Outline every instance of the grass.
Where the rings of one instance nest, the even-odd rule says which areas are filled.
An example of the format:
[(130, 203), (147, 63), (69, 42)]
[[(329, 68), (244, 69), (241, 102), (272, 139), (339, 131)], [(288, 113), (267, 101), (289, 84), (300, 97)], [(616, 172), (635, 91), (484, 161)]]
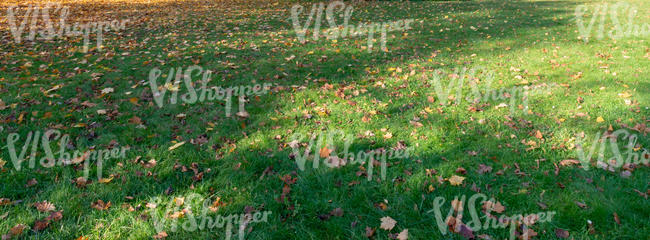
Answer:
[[(621, 176), (622, 170), (584, 169), (577, 165), (554, 167), (564, 159), (577, 159), (576, 134), (584, 133), (588, 140), (608, 129), (626, 129), (639, 137), (637, 144), (648, 149), (650, 142), (643, 130), (633, 127), (649, 123), (648, 38), (631, 36), (616, 40), (608, 38), (582, 41), (574, 17), (575, 8), (586, 3), (591, 12), (598, 3), (576, 1), (355, 2), (351, 22), (382, 22), (414, 18), (411, 31), (388, 33), (388, 52), (366, 50), (366, 37), (310, 40), (301, 45), (291, 25), (291, 5), (302, 4), (308, 12), (313, 2), (280, 1), (259, 2), (229, 1), (70, 1), (70, 22), (103, 19), (131, 19), (125, 31), (106, 33), (103, 51), (80, 52), (81, 38), (15, 43), (7, 27), (6, 8), (13, 2), (2, 3), (0, 74), (0, 144), (0, 157), (7, 162), (0, 172), (0, 196), (13, 202), (0, 206), (0, 231), (3, 235), (19, 223), (28, 226), (18, 238), (39, 239), (148, 239), (157, 234), (151, 214), (162, 215), (172, 198), (194, 194), (221, 200), (223, 204), (209, 216), (240, 214), (247, 207), (270, 212), (268, 222), (251, 223), (247, 239), (366, 239), (366, 226), (376, 230), (373, 237), (380, 240), (407, 229), (410, 239), (464, 239), (457, 233), (442, 235), (431, 210), (435, 196), (447, 198), (442, 213), (447, 213), (451, 199), (479, 191), (502, 202), (507, 216), (555, 210), (552, 221), (533, 225), (538, 239), (556, 239), (556, 229), (566, 229), (574, 239), (643, 239), (649, 236), (648, 168), (640, 165), (628, 178)], [(245, 105), (250, 117), (225, 116), (224, 101), (156, 106), (147, 82), (150, 69), (186, 68), (195, 64), (214, 71), (212, 85), (221, 87), (272, 83), (272, 92), (253, 98)], [(20, 134), (19, 149), (29, 132), (56, 129), (72, 137), (68, 152), (129, 146), (125, 158), (104, 162), (103, 175), (114, 179), (104, 184), (91, 174), (92, 183), (80, 188), (73, 181), (84, 174), (76, 165), (16, 170), (8, 153), (7, 138), (11, 132)], [(308, 159), (304, 172), (298, 168), (290, 146), (294, 132), (308, 135), (337, 129), (354, 136), (349, 152), (395, 148), (401, 143), (414, 149), (409, 158), (388, 160), (387, 179), (381, 179), (376, 166), (372, 181), (368, 181), (359, 164), (314, 169)], [(435, 71), (482, 67), (494, 73), (493, 89), (548, 85), (550, 91), (529, 97), (529, 112), (494, 107), (505, 101), (490, 99), (476, 103), (464, 98), (457, 104), (438, 97), (431, 82)], [(224, 227), (185, 232), (164, 229), (170, 239), (226, 238)], [(49, 216), (32, 205), (43, 200), (54, 204), (64, 217), (42, 230), (34, 230), (35, 222)], [(635, 24), (649, 24), (647, 1), (627, 1), (639, 9)], [(474, 232), (500, 239), (510, 236), (506, 229), (491, 229)], [(398, 222), (392, 231), (380, 229), (381, 218), (389, 216)], [(113, 204), (106, 211), (90, 207), (99, 199)], [(453, 186), (446, 180), (455, 174), (466, 178), (460, 186)], [(493, 167), (492, 172), (478, 173), (479, 163)], [(345, 145), (341, 139), (333, 138), (338, 153)], [(478, 74), (480, 90), (485, 88), (485, 74)], [(471, 86), (463, 86), (463, 97), (471, 96)], [(328, 216), (337, 207), (343, 210), (342, 216)], [(163, 200), (153, 211), (146, 204)], [(203, 210), (196, 203), (191, 204), (194, 214)], [(450, 79), (445, 73), (441, 84), (446, 87)], [(113, 93), (101, 94), (105, 88), (114, 88)], [(178, 141), (186, 144), (168, 151)], [(40, 146), (38, 160), (46, 154)], [(459, 166), (467, 170), (465, 174), (457, 173)], [(426, 169), (435, 169), (437, 173), (428, 175)], [(39, 183), (25, 186), (31, 178)], [(154, 158), (155, 166), (144, 166)], [(59, 89), (43, 93), (59, 84)], [(60, 149), (53, 140), (52, 149)], [(593, 222), (593, 234), (587, 222)]]

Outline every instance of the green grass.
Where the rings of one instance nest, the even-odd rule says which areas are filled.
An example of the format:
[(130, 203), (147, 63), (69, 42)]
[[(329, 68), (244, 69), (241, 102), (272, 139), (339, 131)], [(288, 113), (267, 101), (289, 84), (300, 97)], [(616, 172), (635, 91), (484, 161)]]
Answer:
[[(243, 1), (200, 1), (176, 3), (160, 2), (154, 5), (102, 3), (93, 14), (135, 20), (121, 34), (107, 33), (103, 50), (84, 54), (71, 49), (82, 42), (58, 41), (15, 44), (8, 30), (1, 30), (0, 99), (8, 106), (0, 112), (0, 157), (7, 162), (0, 172), (0, 197), (20, 202), (0, 206), (0, 234), (21, 223), (30, 227), (50, 214), (38, 212), (31, 204), (47, 200), (63, 211), (63, 218), (42, 231), (26, 230), (20, 237), (31, 239), (150, 239), (156, 232), (146, 204), (158, 198), (167, 203), (172, 198), (195, 194), (218, 197), (226, 204), (209, 216), (241, 214), (248, 205), (260, 211), (271, 211), (268, 222), (252, 223), (247, 239), (365, 239), (365, 227), (376, 228), (375, 239), (389, 239), (388, 231), (380, 229), (380, 218), (389, 216), (398, 222), (390, 234), (408, 229), (410, 239), (464, 239), (458, 234), (441, 235), (431, 211), (435, 196), (446, 197), (444, 215), (455, 196), (474, 194), (473, 183), (483, 193), (502, 202), (507, 216), (555, 210), (553, 221), (533, 225), (539, 239), (556, 239), (555, 229), (566, 229), (574, 239), (645, 239), (649, 236), (650, 202), (633, 190), (648, 193), (650, 174), (647, 167), (636, 168), (628, 179), (602, 169), (562, 166), (556, 176), (554, 164), (566, 159), (577, 159), (575, 135), (584, 132), (588, 140), (611, 125), (614, 130), (649, 123), (650, 83), (647, 77), (650, 55), (647, 36), (581, 41), (574, 17), (575, 7), (587, 3), (591, 12), (596, 3), (579, 1), (368, 2), (355, 4), (351, 23), (415, 19), (411, 31), (388, 33), (388, 52), (365, 50), (366, 37), (298, 42), (289, 13), (294, 2), (247, 3)], [(115, 177), (110, 183), (97, 183), (96, 177), (83, 189), (72, 182), (84, 172), (71, 166), (15, 170), (6, 147), (9, 133), (20, 133), (19, 149), (28, 133), (54, 128), (71, 136), (73, 150), (106, 149), (112, 141), (130, 148), (125, 158), (105, 162), (103, 175)], [(195, 64), (214, 71), (211, 86), (230, 86), (272, 83), (273, 91), (247, 103), (248, 118), (226, 117), (222, 101), (156, 106), (146, 80), (152, 68), (188, 67)], [(386, 179), (381, 180), (376, 166), (372, 181), (358, 175), (359, 165), (351, 164), (338, 168), (312, 168), (309, 160), (304, 171), (299, 170), (289, 145), (293, 133), (313, 134), (335, 128), (355, 136), (349, 152), (396, 147), (400, 141), (415, 150), (408, 159), (389, 160)], [(553, 85), (548, 93), (530, 96), (530, 115), (518, 109), (511, 117), (508, 108), (494, 108), (503, 101), (487, 100), (475, 104), (467, 100), (443, 106), (430, 82), (434, 70), (451, 71), (460, 68), (484, 67), (495, 73), (492, 89), (519, 87), (522, 76), (528, 86)], [(188, 231), (165, 229), (171, 239), (225, 239), (225, 228)], [(443, 179), (459, 174), (467, 178), (460, 187), (438, 182), (435, 176), (427, 176), (425, 169), (435, 169)], [(650, 24), (647, 1), (627, 1), (639, 8), (635, 24)], [(501, 239), (509, 237), (506, 229), (492, 229), (475, 232)], [(296, 179), (283, 202), (283, 175)], [(627, 129), (639, 137), (638, 143), (648, 150), (650, 139), (643, 133)], [(90, 207), (100, 199), (113, 205), (103, 212)], [(318, 218), (337, 208), (344, 210), (342, 217)], [(493, 172), (477, 174), (479, 164), (490, 165)], [(134, 160), (145, 162), (155, 158), (157, 164), (149, 169)], [(203, 175), (201, 180), (194, 180), (193, 163)], [(136, 115), (142, 120), (143, 128), (128, 121)], [(70, 9), (76, 15), (86, 3), (78, 3)], [(60, 84), (61, 88), (47, 96), (42, 92)], [(172, 141), (187, 143), (169, 152)], [(463, 86), (463, 97), (470, 96), (471, 87)], [(101, 95), (102, 88), (113, 88), (115, 92)], [(468, 171), (465, 175), (454, 173), (460, 166)], [(39, 182), (33, 186), (24, 186), (33, 177)], [(194, 144), (202, 135), (208, 140), (202, 144)], [(593, 222), (594, 234), (590, 234), (587, 221)], [(163, 214), (164, 204), (159, 204), (155, 212)], [(589, 208), (581, 209), (575, 202), (584, 202)], [(110, 114), (98, 115), (98, 109), (106, 109)], [(188, 171), (173, 167), (177, 164), (185, 165)], [(98, 105), (83, 107), (84, 100)], [(336, 140), (337, 152), (345, 145)], [(612, 214), (618, 214), (621, 224), (616, 223)], [(311, 2), (300, 2), (309, 11)], [(122, 207), (124, 203), (134, 208), (134, 212)], [(383, 210), (376, 205), (383, 202), (388, 206)], [(417, 118), (421, 128), (410, 122)], [(322, 107), (330, 113), (318, 114)], [(375, 136), (363, 137), (368, 130)], [(39, 147), (39, 160), (45, 154)], [(537, 203), (548, 205), (544, 211)], [(543, 139), (534, 137), (539, 130)], [(469, 111), (472, 106), (483, 111)], [(516, 174), (516, 164), (523, 174)], [(525, 143), (535, 142), (534, 149)], [(195, 205), (192, 212), (202, 211)]]

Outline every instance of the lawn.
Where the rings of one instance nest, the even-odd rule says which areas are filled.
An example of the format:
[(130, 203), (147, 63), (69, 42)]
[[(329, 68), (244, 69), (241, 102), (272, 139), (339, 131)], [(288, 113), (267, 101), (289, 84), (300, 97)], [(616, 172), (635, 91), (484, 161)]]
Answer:
[[(342, 26), (329, 31), (349, 34), (328, 38), (328, 2), (267, 0), (52, 0), (69, 8), (47, 11), (57, 30), (63, 13), (68, 25), (93, 22), (105, 25), (101, 34), (65, 31), (52, 39), (29, 38), (30, 29), (48, 30), (44, 16), (32, 14), (47, 2), (34, 0), (5, 0), (0, 5), (0, 231), (3, 239), (521, 239), (647, 239), (650, 234), (650, 137), (650, 2), (643, 0), (613, 1), (553, 0), (501, 1), (353, 1), (333, 9), (335, 21), (342, 25), (349, 7), (348, 25), (355, 25), (356, 35)], [(320, 32), (308, 20), (311, 9), (315, 20), (321, 15)], [(20, 42), (16, 40), (19, 24), (25, 23)]]

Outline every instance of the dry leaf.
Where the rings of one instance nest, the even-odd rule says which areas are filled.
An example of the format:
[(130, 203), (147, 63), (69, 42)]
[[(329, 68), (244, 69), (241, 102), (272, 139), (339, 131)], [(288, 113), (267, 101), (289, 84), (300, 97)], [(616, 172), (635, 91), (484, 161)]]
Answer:
[(41, 212), (47, 212), (54, 211), (55, 209), (55, 205), (46, 201), (42, 201), (44, 202), (40, 202), (34, 203), (34, 205), (40, 213)]
[(29, 180), (28, 181), (25, 186), (28, 187), (30, 187), (35, 185), (39, 182), (34, 178), (33, 178)]
[(366, 226), (365, 231), (366, 229), (365, 236), (368, 238), (370, 238), (374, 236), (376, 229), (368, 227), (367, 228)]
[(330, 154), (333, 150), (328, 149), (325, 145), (324, 147), (319, 150), (319, 154), (321, 158), (325, 158), (329, 157)]
[(163, 239), (167, 237), (169, 235), (165, 232), (164, 231), (160, 232), (153, 236), (154, 239)]
[(108, 209), (111, 205), (111, 202), (106, 203), (105, 204), (103, 200), (97, 200), (97, 202), (91, 204), (91, 207), (96, 209), (99, 210), (104, 210)]
[(453, 176), (448, 179), (448, 180), (452, 186), (456, 186), (461, 185), (465, 178), (465, 177), (455, 175), (451, 175)]
[(402, 232), (401, 231), (397, 237), (398, 240), (407, 240), (408, 238), (408, 229), (404, 229)]
[(555, 232), (556, 237), (559, 238), (568, 238), (570, 234), (569, 233), (568, 231), (561, 229), (556, 229)]
[(36, 221), (35, 221), (33, 229), (36, 231), (40, 231), (48, 227), (50, 222), (48, 221), (50, 220), (38, 220)]
[(181, 142), (180, 142), (173, 145), (168, 148), (168, 151), (171, 151), (185, 144), (185, 141)]
[(393, 219), (391, 217), (387, 216), (387, 217), (380, 218), (381, 222), (380, 228), (388, 231), (392, 230), (395, 226), (397, 222)]
[(614, 211), (613, 215), (615, 222), (619, 225), (621, 225), (620, 219), (617, 213), (615, 212)]
[(109, 178), (103, 178), (97, 181), (100, 183), (109, 183), (115, 178), (111, 177)]

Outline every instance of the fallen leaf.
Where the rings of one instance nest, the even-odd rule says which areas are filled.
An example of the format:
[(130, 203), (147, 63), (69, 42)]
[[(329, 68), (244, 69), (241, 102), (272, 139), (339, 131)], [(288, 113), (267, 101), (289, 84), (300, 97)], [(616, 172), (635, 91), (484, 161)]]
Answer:
[(456, 186), (461, 185), (465, 178), (465, 177), (455, 175), (451, 175), (453, 176), (448, 179), (448, 180), (452, 186)]
[(101, 90), (102, 95), (103, 94), (106, 94), (114, 92), (114, 89), (112, 88), (105, 88)]
[(105, 210), (109, 208), (111, 206), (111, 202), (106, 203), (102, 200), (97, 200), (96, 202), (91, 204), (91, 207), (96, 209), (99, 210)]
[(49, 226), (50, 221), (48, 220), (38, 220), (36, 221), (35, 221), (33, 229), (36, 231), (40, 231), (43, 230)]
[(165, 232), (164, 231), (160, 232), (153, 236), (154, 239), (163, 239), (167, 237), (169, 235)]
[(388, 231), (392, 230), (395, 226), (397, 222), (393, 219), (391, 217), (387, 216), (387, 217), (380, 218), (381, 222), (380, 228)]
[(560, 165), (565, 166), (576, 165), (581, 163), (577, 160), (573, 159), (565, 159), (567, 160), (562, 160), (560, 163)]
[(54, 211), (56, 207), (55, 206), (55, 205), (46, 201), (42, 201), (44, 202), (40, 202), (34, 203), (34, 205), (40, 213), (41, 212), (47, 212)]
[(330, 154), (333, 150), (328, 149), (325, 145), (324, 147), (319, 150), (319, 155), (321, 158), (325, 158), (329, 157)]
[(339, 217), (343, 216), (344, 212), (342, 209), (343, 208), (337, 208), (333, 209), (330, 213), (330, 215)]
[(168, 148), (168, 151), (171, 151), (185, 144), (185, 141), (181, 142), (180, 142), (173, 145)]
[(407, 240), (408, 238), (408, 229), (404, 229), (402, 232), (401, 231), (397, 237), (398, 240)]
[(128, 120), (128, 122), (134, 124), (138, 125), (142, 124), (142, 122), (141, 118), (137, 117), (138, 116), (134, 116)]
[(373, 236), (375, 233), (376, 229), (368, 227), (366, 227), (365, 230), (365, 236), (368, 238), (374, 237)]
[(570, 234), (569, 233), (568, 231), (561, 229), (556, 229), (555, 232), (556, 237), (561, 238), (568, 238)]
[(35, 185), (39, 182), (34, 178), (33, 178), (29, 180), (28, 180), (25, 186), (28, 187), (30, 187)]
[(99, 183), (109, 183), (115, 178), (111, 177), (109, 178), (103, 178), (98, 180)]
[(614, 211), (613, 215), (615, 222), (619, 225), (621, 225), (620, 219), (617, 213), (615, 212)]

